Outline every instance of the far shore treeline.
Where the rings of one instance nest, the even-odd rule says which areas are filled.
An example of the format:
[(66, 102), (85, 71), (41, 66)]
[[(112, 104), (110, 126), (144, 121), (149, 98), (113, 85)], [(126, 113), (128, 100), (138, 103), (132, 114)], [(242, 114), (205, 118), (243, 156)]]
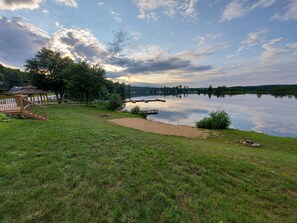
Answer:
[(286, 96), (293, 97), (297, 98), (297, 84), (293, 85), (271, 85), (249, 86), (234, 86), (232, 87), (220, 86), (216, 88), (212, 87), (212, 85), (206, 88), (192, 88), (185, 86), (180, 85), (172, 87), (166, 87), (166, 86), (158, 88), (156, 87), (146, 87), (130, 86), (130, 92), (131, 96), (159, 95), (176, 95), (176, 96), (184, 94), (199, 94), (208, 95), (209, 97), (214, 96), (219, 97), (223, 97), (226, 95), (233, 96), (231, 95), (246, 94), (257, 94), (259, 98), (263, 94), (269, 94), (278, 97)]
[(297, 84), (293, 85), (272, 85), (250, 86), (236, 86), (232, 87), (220, 86), (215, 88), (211, 86), (202, 88), (192, 88), (180, 85), (167, 87), (142, 87), (126, 85), (125, 83), (114, 82), (106, 78), (106, 72), (100, 65), (91, 65), (83, 61), (76, 62), (68, 57), (64, 57), (58, 52), (53, 51), (43, 47), (35, 56), (27, 60), (24, 66), (25, 72), (4, 66), (0, 64), (0, 93), (8, 92), (13, 86), (20, 86), (33, 85), (40, 89), (55, 93), (59, 103), (61, 103), (64, 97), (80, 101), (90, 102), (94, 100), (106, 100), (112, 97), (112, 95), (117, 94), (123, 99), (135, 96), (156, 95), (170, 95), (193, 94), (202, 94), (211, 96), (224, 97), (225, 95), (248, 94), (256, 94), (260, 97), (263, 94), (270, 94), (277, 97), (286, 96), (293, 96), (297, 99)]

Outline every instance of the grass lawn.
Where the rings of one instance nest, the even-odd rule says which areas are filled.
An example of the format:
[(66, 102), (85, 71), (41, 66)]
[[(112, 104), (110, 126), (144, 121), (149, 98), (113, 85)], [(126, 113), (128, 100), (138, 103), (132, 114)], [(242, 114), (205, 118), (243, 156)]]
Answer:
[[(15, 119), (8, 123), (0, 122), (0, 222), (177, 222), (253, 222), (297, 222), (297, 139), (274, 137), (261, 134), (232, 130), (220, 131), (220, 136), (206, 139), (191, 139), (182, 137), (157, 135), (123, 127), (108, 122), (106, 117), (101, 117), (97, 115), (105, 112), (79, 105), (49, 105), (49, 122), (26, 119)], [(237, 142), (243, 138), (260, 142), (263, 146), (259, 148), (247, 148)], [(111, 118), (134, 117), (128, 114), (112, 113)]]

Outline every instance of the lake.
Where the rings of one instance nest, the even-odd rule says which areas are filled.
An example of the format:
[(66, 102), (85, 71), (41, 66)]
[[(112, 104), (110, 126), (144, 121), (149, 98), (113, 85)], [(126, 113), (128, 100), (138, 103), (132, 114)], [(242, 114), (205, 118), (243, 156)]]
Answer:
[(288, 97), (276, 98), (270, 95), (263, 95), (259, 97), (256, 95), (240, 95), (220, 97), (212, 96), (211, 98), (207, 95), (188, 94), (190, 95), (172, 96), (154, 96), (134, 97), (130, 99), (155, 99), (157, 98), (166, 100), (166, 102), (135, 103), (127, 103), (125, 109), (129, 110), (136, 105), (144, 110), (149, 109), (159, 109), (159, 115), (149, 115), (146, 119), (178, 125), (185, 125), (194, 126), (196, 121), (208, 116), (209, 112), (213, 111), (222, 110), (226, 111), (231, 117), (232, 123), (231, 128), (251, 131), (262, 132), (271, 135), (280, 136), (297, 137), (297, 99)]

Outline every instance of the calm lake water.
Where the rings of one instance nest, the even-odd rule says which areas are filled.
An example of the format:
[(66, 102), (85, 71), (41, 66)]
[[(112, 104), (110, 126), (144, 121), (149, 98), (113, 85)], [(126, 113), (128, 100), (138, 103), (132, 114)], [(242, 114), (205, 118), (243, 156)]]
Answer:
[(246, 95), (226, 96), (223, 98), (218, 98), (214, 96), (210, 98), (206, 95), (191, 94), (189, 95), (179, 97), (173, 96), (156, 96), (134, 97), (131, 99), (155, 99), (157, 98), (166, 100), (166, 102), (134, 103), (127, 103), (125, 109), (129, 110), (133, 107), (137, 105), (142, 109), (159, 109), (159, 115), (149, 115), (147, 119), (178, 125), (185, 125), (194, 126), (196, 121), (208, 116), (209, 112), (213, 111), (222, 110), (226, 111), (231, 117), (232, 121), (232, 128), (251, 131), (262, 132), (270, 135), (294, 137), (297, 137), (297, 99), (287, 97), (279, 98), (269, 95), (262, 95), (260, 98), (255, 95)]

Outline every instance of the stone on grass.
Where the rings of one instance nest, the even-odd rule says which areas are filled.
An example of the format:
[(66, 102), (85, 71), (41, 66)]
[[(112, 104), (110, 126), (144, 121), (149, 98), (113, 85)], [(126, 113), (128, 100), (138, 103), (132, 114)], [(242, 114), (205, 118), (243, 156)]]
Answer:
[(260, 147), (261, 146), (260, 143), (252, 141), (253, 140), (247, 140), (241, 139), (240, 142), (241, 144), (252, 147)]

